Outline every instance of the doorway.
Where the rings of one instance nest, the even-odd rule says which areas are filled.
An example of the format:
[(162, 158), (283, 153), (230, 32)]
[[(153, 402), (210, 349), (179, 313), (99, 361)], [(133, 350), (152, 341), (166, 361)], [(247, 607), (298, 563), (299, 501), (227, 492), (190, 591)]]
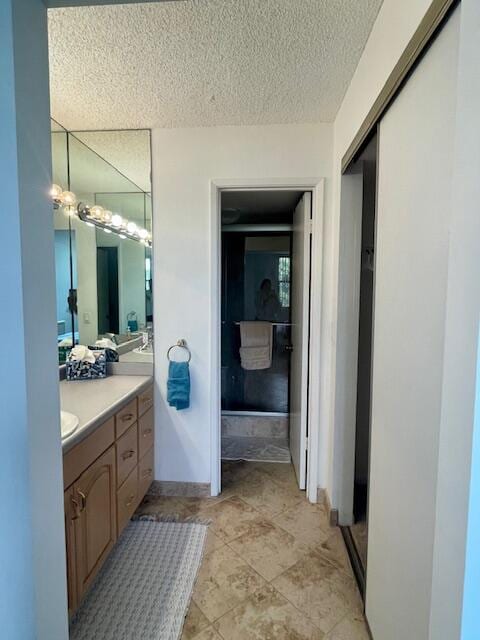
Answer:
[(118, 272), (118, 254), (117, 247), (97, 247), (97, 293), (98, 315), (98, 333), (101, 335), (107, 333), (119, 334), (119, 295)]
[(228, 465), (229, 473), (233, 462), (277, 463), (293, 465), (299, 488), (305, 490), (307, 482), (307, 463), (310, 295), (312, 194), (301, 190), (233, 191), (221, 192), (221, 459)]

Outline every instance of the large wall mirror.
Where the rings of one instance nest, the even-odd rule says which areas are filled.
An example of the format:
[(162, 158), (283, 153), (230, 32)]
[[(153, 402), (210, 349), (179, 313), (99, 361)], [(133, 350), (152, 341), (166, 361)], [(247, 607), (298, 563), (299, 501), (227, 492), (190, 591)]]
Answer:
[(55, 242), (57, 315), (57, 331), (60, 363), (64, 362), (69, 350), (76, 344), (94, 346), (97, 340), (107, 336), (117, 344), (121, 361), (153, 361), (151, 244), (152, 210), (150, 179), (150, 130), (74, 132), (65, 130), (57, 123), (52, 121), (52, 162), (54, 186), (52, 190)]

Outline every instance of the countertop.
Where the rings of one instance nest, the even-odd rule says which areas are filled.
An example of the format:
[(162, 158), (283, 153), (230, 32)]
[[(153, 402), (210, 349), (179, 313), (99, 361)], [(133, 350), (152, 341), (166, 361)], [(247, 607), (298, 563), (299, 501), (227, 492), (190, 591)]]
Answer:
[(97, 427), (117, 412), (120, 406), (124, 404), (147, 388), (153, 381), (153, 376), (133, 375), (113, 375), (104, 379), (79, 381), (68, 381), (64, 380), (60, 382), (60, 393), (61, 409), (76, 415), (79, 419), (79, 424), (75, 432), (63, 440), (62, 445), (64, 453), (81, 441)]

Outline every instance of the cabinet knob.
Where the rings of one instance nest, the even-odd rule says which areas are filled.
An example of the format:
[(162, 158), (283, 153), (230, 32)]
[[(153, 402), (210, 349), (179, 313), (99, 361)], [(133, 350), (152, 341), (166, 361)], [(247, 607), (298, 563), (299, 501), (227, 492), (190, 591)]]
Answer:
[(135, 454), (135, 450), (131, 449), (122, 453), (121, 456), (123, 460), (126, 460), (130, 458)]
[(134, 414), (132, 413), (128, 413), (121, 416), (121, 418), (122, 422), (124, 422), (132, 420), (134, 418)]
[(145, 437), (150, 434), (152, 433), (152, 429), (150, 428), (146, 429), (142, 432), (143, 437)]

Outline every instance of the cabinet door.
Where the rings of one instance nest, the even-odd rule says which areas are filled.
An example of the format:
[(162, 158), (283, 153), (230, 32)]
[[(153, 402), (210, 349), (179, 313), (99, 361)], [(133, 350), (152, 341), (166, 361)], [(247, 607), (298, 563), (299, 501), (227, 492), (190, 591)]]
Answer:
[(77, 581), (77, 597), (79, 602), (108, 555), (116, 540), (116, 501), (115, 454), (114, 447), (111, 447), (83, 473), (74, 485), (74, 498), (79, 504), (79, 517), (74, 521)]
[(75, 537), (74, 524), (79, 515), (78, 512), (78, 504), (74, 497), (74, 491), (73, 486), (64, 492), (65, 531), (66, 543), (67, 588), (68, 590), (68, 606), (69, 616), (72, 616), (77, 606), (76, 564), (75, 549)]

